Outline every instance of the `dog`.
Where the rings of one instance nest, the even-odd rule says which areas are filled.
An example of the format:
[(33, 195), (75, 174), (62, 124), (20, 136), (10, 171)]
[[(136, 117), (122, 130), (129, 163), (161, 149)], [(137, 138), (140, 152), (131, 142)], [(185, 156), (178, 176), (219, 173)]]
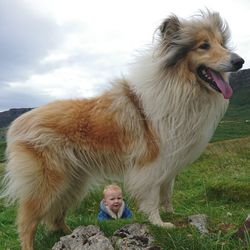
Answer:
[(67, 100), (56, 101), (23, 114), (12, 123), (7, 134), (7, 163), (4, 180), (5, 184), (4, 196), (8, 197), (8, 202), (17, 202), (18, 206), (17, 224), (23, 250), (32, 250), (37, 225), (43, 221), (53, 229), (61, 229), (67, 234), (70, 230), (65, 221), (66, 211), (74, 204), (82, 200), (92, 184), (122, 174), (126, 189), (137, 202), (139, 210), (145, 213), (152, 224), (170, 228), (174, 226), (171, 222), (163, 222), (159, 214), (159, 207), (163, 206), (168, 212), (173, 210), (171, 199), (175, 177), (182, 168), (196, 160), (204, 150), (226, 110), (233, 91), (228, 82), (229, 72), (238, 71), (244, 63), (243, 59), (228, 48), (228, 43), (230, 36), (228, 25), (217, 12), (206, 10), (189, 19), (182, 19), (172, 14), (164, 20), (156, 31), (153, 45), (138, 57), (125, 77), (115, 80), (111, 88), (98, 96), (87, 99)]

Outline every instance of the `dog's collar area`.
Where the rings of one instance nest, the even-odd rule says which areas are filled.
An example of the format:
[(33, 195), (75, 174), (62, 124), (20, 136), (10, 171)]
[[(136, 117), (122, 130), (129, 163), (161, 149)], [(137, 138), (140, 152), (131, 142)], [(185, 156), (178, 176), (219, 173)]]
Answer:
[(209, 83), (210, 86), (214, 89), (220, 93), (221, 93), (221, 91), (218, 87), (216, 83), (213, 79), (211, 75), (209, 74), (208, 70), (209, 69), (204, 66), (200, 66), (197, 70), (198, 76), (204, 81), (208, 83)]

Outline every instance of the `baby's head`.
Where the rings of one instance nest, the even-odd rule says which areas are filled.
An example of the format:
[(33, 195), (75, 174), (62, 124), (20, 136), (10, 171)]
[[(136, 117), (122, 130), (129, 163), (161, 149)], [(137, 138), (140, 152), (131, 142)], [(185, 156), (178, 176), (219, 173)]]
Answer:
[(103, 192), (104, 197), (103, 200), (104, 204), (113, 212), (116, 214), (117, 214), (122, 205), (123, 199), (122, 191), (120, 187), (118, 185), (114, 184), (106, 186)]

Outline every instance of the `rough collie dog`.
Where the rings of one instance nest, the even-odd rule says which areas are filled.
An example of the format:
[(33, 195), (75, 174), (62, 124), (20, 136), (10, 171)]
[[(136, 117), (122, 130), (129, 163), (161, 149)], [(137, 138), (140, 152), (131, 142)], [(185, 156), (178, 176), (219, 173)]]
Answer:
[(99, 96), (91, 99), (57, 101), (35, 109), (21, 116), (12, 123), (7, 134), (7, 165), (5, 177), (6, 188), (5, 193), (11, 202), (18, 202), (18, 227), (22, 248), (26, 250), (33, 249), (34, 237), (38, 223), (43, 221), (55, 229), (70, 230), (65, 223), (65, 214), (70, 207), (84, 197), (90, 185), (97, 180), (102, 180), (118, 175), (122, 175), (126, 188), (138, 203), (138, 208), (148, 216), (150, 223), (170, 228), (174, 225), (161, 220), (158, 206), (163, 205), (166, 210), (172, 210), (171, 197), (174, 178), (183, 167), (197, 159), (208, 143), (227, 108), (233, 90), (228, 83), (228, 72), (239, 70), (245, 61), (236, 54), (231, 52), (227, 46), (229, 35), (228, 27), (219, 14), (206, 11), (185, 21), (173, 15), (164, 20), (158, 30), (158, 38), (152, 47), (139, 57), (129, 73), (124, 78), (115, 81), (111, 89)]

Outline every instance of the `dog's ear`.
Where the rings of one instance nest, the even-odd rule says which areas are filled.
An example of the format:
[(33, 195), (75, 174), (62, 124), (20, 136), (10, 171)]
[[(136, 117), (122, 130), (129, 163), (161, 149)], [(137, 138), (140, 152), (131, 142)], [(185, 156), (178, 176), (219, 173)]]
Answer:
[(161, 33), (162, 38), (173, 37), (174, 34), (180, 30), (181, 24), (177, 16), (175, 15), (173, 15), (164, 20), (162, 24), (160, 25), (159, 29)]

